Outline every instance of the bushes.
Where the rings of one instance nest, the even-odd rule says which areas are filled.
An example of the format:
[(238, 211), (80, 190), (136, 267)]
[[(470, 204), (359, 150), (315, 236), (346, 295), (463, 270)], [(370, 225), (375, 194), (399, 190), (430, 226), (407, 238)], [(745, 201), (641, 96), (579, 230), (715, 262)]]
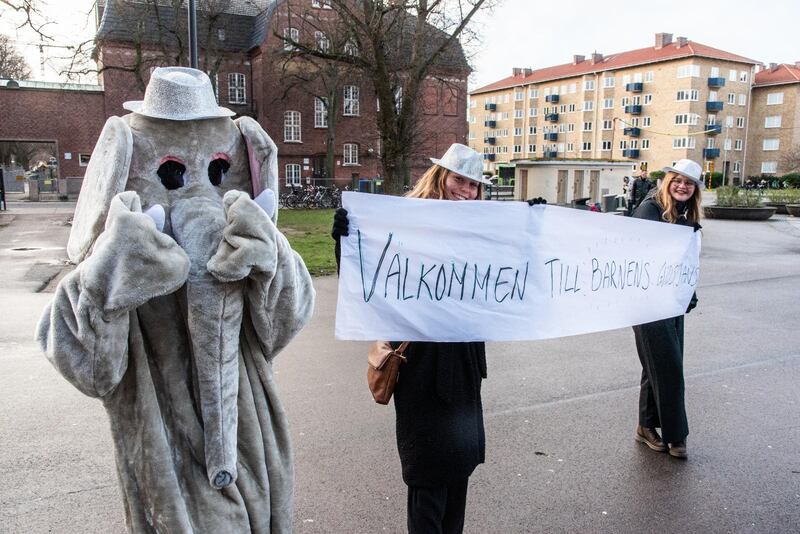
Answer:
[(800, 173), (791, 173), (785, 175), (781, 177), (781, 182), (786, 182), (789, 187), (800, 188)]
[(769, 201), (773, 203), (784, 204), (791, 204), (800, 203), (800, 189), (793, 188), (791, 189), (771, 189), (764, 192)]
[(761, 204), (761, 193), (755, 190), (749, 190), (728, 186), (723, 186), (716, 189), (717, 200), (716, 205), (722, 207), (759, 207)]
[(653, 171), (649, 173), (649, 178), (654, 181), (658, 180), (663, 179), (666, 173), (662, 170), (656, 170), (658, 171)]

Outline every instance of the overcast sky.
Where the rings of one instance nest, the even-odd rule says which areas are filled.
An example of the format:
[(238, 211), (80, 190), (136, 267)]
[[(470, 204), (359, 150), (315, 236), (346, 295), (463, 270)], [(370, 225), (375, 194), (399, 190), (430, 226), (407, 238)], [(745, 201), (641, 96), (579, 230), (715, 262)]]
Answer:
[[(793, 63), (800, 60), (799, 40), (800, 0), (695, 0), (690, 3), (671, 0), (611, 0), (604, 2), (593, 0), (499, 0), (499, 6), (490, 14), (485, 14), (475, 21), (484, 42), (472, 61), (475, 71), (470, 79), (470, 90), (509, 76), (513, 67), (541, 68), (571, 62), (573, 54), (589, 55), (594, 51), (609, 54), (653, 45), (655, 32), (666, 32), (766, 63)], [(95, 19), (88, 15), (94, 0), (39, 0), (53, 20), (60, 22), (47, 29), (62, 43), (74, 43), (92, 37)], [(36, 79), (41, 79), (38, 47), (22, 45), (37, 42), (35, 36), (15, 29), (6, 12), (0, 19), (0, 31), (16, 40), (24, 51)], [(47, 67), (45, 79), (55, 82), (58, 78), (54, 69)], [(53, 48), (44, 50), (50, 56), (64, 55), (65, 51)]]

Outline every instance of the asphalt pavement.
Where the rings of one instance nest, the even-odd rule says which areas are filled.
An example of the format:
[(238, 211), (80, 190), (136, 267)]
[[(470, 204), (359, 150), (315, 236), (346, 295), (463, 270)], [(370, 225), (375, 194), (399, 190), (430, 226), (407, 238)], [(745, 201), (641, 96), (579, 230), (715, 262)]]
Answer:
[[(635, 532), (800, 533), (800, 334), (795, 323), (800, 309), (800, 221), (783, 215), (764, 222), (704, 220), (699, 306), (686, 319), (685, 365), (687, 408), (690, 427), (688, 462), (654, 452), (634, 442), (640, 369), (630, 328), (545, 341), (487, 344), (489, 378), (483, 384), (488, 456), (470, 479), (465, 533)], [(124, 519), (106, 416), (100, 402), (83, 396), (55, 372), (32, 340), (34, 327), (60, 276), (69, 269), (64, 248), (74, 203), (24, 203), (11, 201), (8, 212), (0, 212), (0, 454), (0, 533), (123, 533)], [(291, 421), (296, 465), (295, 531), (299, 533), (343, 533), (405, 532), (405, 494), (394, 439), (393, 407), (375, 405), (366, 387), (366, 343), (333, 341), (336, 277), (315, 278), (318, 300), (312, 321), (275, 361), (276, 377)]]

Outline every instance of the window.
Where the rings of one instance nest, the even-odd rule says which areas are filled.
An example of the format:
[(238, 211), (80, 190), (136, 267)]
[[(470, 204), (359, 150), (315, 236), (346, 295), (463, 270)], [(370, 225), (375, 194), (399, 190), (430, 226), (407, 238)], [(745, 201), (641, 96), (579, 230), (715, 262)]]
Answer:
[(582, 144), (582, 151), (591, 151), (592, 149), (592, 143), (588, 141), (584, 141)]
[(781, 128), (781, 116), (779, 115), (777, 116), (769, 116), (765, 118), (765, 122), (764, 127), (767, 128)]
[(784, 95), (782, 91), (778, 93), (769, 93), (767, 96), (767, 105), (776, 105), (783, 104), (783, 97)]
[(319, 31), (315, 31), (314, 36), (315, 34), (315, 42), (318, 50), (322, 52), (328, 52), (330, 48), (330, 41), (323, 32)]
[(585, 80), (584, 83), (584, 91), (590, 91), (595, 89), (595, 82), (594, 78), (589, 80)]
[(686, 114), (679, 114), (675, 116), (675, 125), (694, 125), (698, 124), (699, 120), (699, 115), (690, 113)]
[(515, 127), (514, 130), (514, 136), (522, 136), (522, 128), (520, 127)]
[(767, 174), (767, 173), (771, 174), (777, 172), (777, 162), (773, 161), (766, 161), (762, 162), (761, 169), (761, 174)]
[(295, 49), (295, 46), (291, 42), (299, 42), (299, 29), (291, 27), (283, 28), (283, 36), (284, 40), (283, 45), (283, 49), (286, 51), (291, 51)]
[(763, 139), (763, 151), (772, 151), (779, 150), (779, 139)]
[(631, 139), (630, 142), (629, 147), (632, 149), (637, 149), (639, 146), (638, 139)]
[(719, 101), (718, 98), (718, 93), (715, 91), (709, 91), (709, 95), (708, 100), (711, 101)]
[(522, 119), (523, 117), (524, 110), (522, 109), (515, 109), (514, 112), (514, 118), (517, 119)]
[(719, 77), (719, 67), (711, 67), (709, 76), (713, 78)]
[(593, 101), (589, 100), (583, 102), (583, 111), (589, 111), (593, 110)]
[[(327, 104), (326, 99), (322, 98), (314, 98), (314, 128), (326, 128), (328, 125), (328, 120)], [(472, 119), (475, 117), (469, 117)]]
[(643, 79), (642, 73), (635, 73), (633, 77), (633, 81), (636, 83), (642, 83)]
[(346, 116), (356, 116), (360, 115), (359, 94), (359, 87), (352, 85), (344, 85), (344, 101), (343, 114)]
[(650, 127), (651, 125), (651, 117), (647, 116), (648, 117), (642, 117), (642, 127)]
[(629, 74), (625, 74), (627, 75), (623, 75), (622, 80), (622, 85), (624, 86), (630, 83), (631, 83), (631, 75)]
[(510, 101), (510, 94), (506, 93), (508, 94), (503, 95), (504, 104), (505, 103), (509, 103)]
[(734, 173), (738, 173), (741, 172), (741, 161), (734, 161), (733, 166), (733, 171)]
[(607, 98), (603, 100), (603, 109), (612, 109), (614, 105), (614, 99), (612, 98)]
[(528, 147), (528, 152), (531, 153), (535, 153), (536, 151), (536, 145), (534, 144), (529, 144)]
[(620, 101), (620, 107), (624, 109), (629, 103), (629, 97), (622, 97)]
[(521, 89), (517, 89), (516, 88), (514, 97), (515, 96), (514, 100), (517, 101), (522, 101), (524, 98), (524, 91)]
[(615, 87), (615, 77), (611, 76), (607, 76), (603, 78), (603, 87), (606, 88), (611, 88)]
[(653, 71), (647, 71), (645, 74), (644, 78), (644, 82), (647, 83), (652, 82), (654, 79), (654, 75)]
[[(403, 87), (396, 87), (394, 94), (394, 99), (396, 111), (399, 114), (402, 108), (403, 92)], [(502, 119), (508, 119), (508, 112), (504, 112)], [(508, 99), (508, 95), (506, 95), (506, 102)]]
[(577, 89), (577, 85), (576, 83), (573, 83), (569, 84), (569, 93), (572, 94), (576, 93)]
[(714, 138), (707, 138), (706, 143), (706, 148), (711, 149), (715, 148), (716, 146), (716, 142)]
[(698, 99), (699, 93), (697, 89), (692, 89), (690, 90), (680, 90), (677, 92), (676, 99), (678, 101), (697, 101)]
[(641, 139), (641, 148), (642, 150), (646, 150), (650, 148), (650, 139)]
[(331, 0), (312, 0), (312, 7), (319, 8), (321, 7), (327, 9), (332, 9), (331, 4)]
[(629, 125), (633, 127), (638, 127), (640, 123), (639, 117), (634, 117), (630, 119)]
[(301, 142), (301, 114), (297, 111), (286, 111), (284, 114), (284, 142)]
[(522, 152), (522, 148), (521, 145), (513, 145), (513, 153), (518, 154)]
[(601, 151), (610, 151), (612, 148), (612, 142), (609, 140), (603, 140), (601, 144)]
[(583, 131), (592, 131), (593, 127), (593, 123), (590, 121), (583, 123)]
[(548, 87), (549, 88), (544, 88), (543, 93), (543, 94), (545, 97), (550, 95), (550, 88)]
[(727, 98), (727, 103), (730, 104), (735, 104), (736, 102), (736, 94), (734, 93), (728, 93)]
[(611, 130), (613, 127), (613, 120), (603, 120), (603, 124), (602, 129), (605, 130)]
[(726, 124), (725, 124), (727, 128), (733, 127), (734, 119), (734, 117), (732, 116), (727, 116), (726, 119)]
[(677, 78), (700, 77), (700, 69), (699, 65), (684, 65), (677, 68)]
[(573, 132), (575, 129), (575, 124), (573, 123), (569, 123), (568, 122), (566, 131), (571, 132)]
[(729, 81), (736, 81), (737, 79), (737, 71), (735, 70), (731, 70), (729, 73)]
[(230, 104), (246, 104), (245, 75), (238, 73), (228, 73), (228, 99)]
[(221, 28), (220, 27), (217, 31), (217, 36), (219, 41), (225, 41), (226, 36), (225, 31), (225, 29)]
[(347, 39), (349, 40), (344, 44), (343, 50), (345, 54), (351, 56), (355, 57), (359, 56), (359, 50), (356, 42), (351, 39)]
[(737, 117), (736, 120), (736, 124), (737, 128), (744, 128), (745, 122), (745, 121), (744, 117)]
[(652, 102), (653, 95), (651, 94), (645, 94), (643, 98), (643, 105), (650, 105)]
[(673, 141), (672, 145), (673, 149), (683, 149), (685, 148), (694, 149), (696, 140), (694, 137), (676, 137), (671, 141)]
[(563, 103), (560, 107), (560, 113), (565, 113), (567, 109), (567, 106), (564, 104)]
[(358, 165), (358, 153), (359, 145), (355, 143), (345, 143), (344, 148), (343, 165)]
[(729, 138), (725, 138), (723, 146), (724, 150), (728, 151), (731, 150), (732, 146), (732, 140)]
[[(509, 113), (507, 110), (506, 112), (502, 112), (500, 115), (500, 120), (508, 120), (509, 118)], [(399, 106), (398, 108), (398, 113), (399, 111)]]
[(748, 80), (748, 72), (746, 71), (740, 71), (739, 74), (739, 81), (743, 83), (746, 83)]
[(529, 108), (529, 117), (536, 117), (537, 115), (537, 108), (533, 107), (531, 108)]
[(570, 112), (575, 112), (576, 110), (576, 104), (572, 103), (570, 105), (569, 103), (568, 110)]
[(734, 145), (734, 149), (737, 151), (741, 151), (743, 148), (743, 141), (740, 139), (736, 139)]
[[(477, 101), (473, 98), (468, 97), (469, 101), (469, 105), (470, 109), (474, 109), (476, 107)], [(379, 111), (380, 111), (379, 107), (378, 110)]]
[(529, 91), (529, 98), (531, 99), (538, 98), (538, 88), (530, 88)]
[(627, 140), (624, 140), (624, 139), (620, 141), (620, 149), (624, 150), (627, 149), (628, 145), (628, 144)]
[(297, 164), (285, 164), (285, 184), (288, 186), (297, 186), (301, 185), (301, 165)]
[(742, 93), (743, 94), (739, 94), (738, 99), (738, 104), (739, 106), (743, 106), (746, 105), (746, 94)]
[(91, 154), (80, 154), (79, 152), (78, 159), (79, 165), (80, 167), (84, 167), (88, 166), (90, 160)]

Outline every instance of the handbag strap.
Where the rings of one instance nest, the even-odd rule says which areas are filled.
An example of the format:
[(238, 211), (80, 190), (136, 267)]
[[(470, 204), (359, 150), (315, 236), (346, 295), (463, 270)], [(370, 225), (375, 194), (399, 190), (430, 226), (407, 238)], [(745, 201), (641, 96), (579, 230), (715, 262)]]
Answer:
[(406, 349), (410, 342), (406, 341), (407, 342), (402, 342), (398, 348), (394, 351), (398, 354), (403, 355), (403, 353)]

